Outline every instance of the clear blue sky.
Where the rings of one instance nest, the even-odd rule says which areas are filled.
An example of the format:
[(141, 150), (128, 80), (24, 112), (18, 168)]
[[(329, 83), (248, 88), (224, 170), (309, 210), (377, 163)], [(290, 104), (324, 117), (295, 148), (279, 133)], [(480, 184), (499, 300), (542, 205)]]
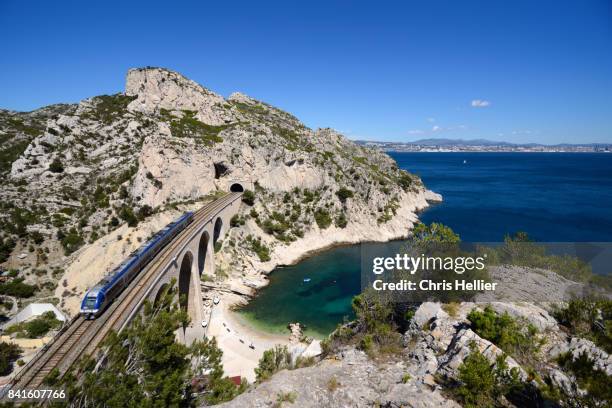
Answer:
[(470, 1), (340, 2), (244, 1), (141, 1), (16, 1), (0, 0), (0, 107), (27, 111), (50, 103), (78, 101), (89, 96), (123, 91), (126, 69), (141, 66), (161, 66), (176, 70), (224, 96), (240, 91), (294, 113), (310, 127), (334, 127), (352, 138), (405, 141), (431, 137), (482, 138), (520, 142), (612, 142), (612, 8), (610, 0), (540, 1)]

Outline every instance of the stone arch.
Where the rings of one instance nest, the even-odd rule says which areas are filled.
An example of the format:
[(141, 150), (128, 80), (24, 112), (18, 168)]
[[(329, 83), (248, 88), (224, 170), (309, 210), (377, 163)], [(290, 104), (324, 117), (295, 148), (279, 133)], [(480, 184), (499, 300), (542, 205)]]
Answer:
[(200, 238), (198, 246), (198, 271), (201, 276), (204, 272), (206, 265), (206, 260), (207, 260), (210, 237), (207, 231), (204, 231)]
[(244, 192), (244, 188), (241, 183), (233, 183), (230, 187), (230, 192)]
[(193, 257), (191, 252), (187, 252), (183, 257), (180, 265), (179, 274), (179, 282), (178, 282), (180, 307), (191, 315), (193, 311), (189, 309), (189, 301), (192, 283), (192, 273)]
[(216, 244), (221, 234), (223, 226), (223, 221), (221, 217), (218, 217), (215, 221), (213, 232), (213, 245)]

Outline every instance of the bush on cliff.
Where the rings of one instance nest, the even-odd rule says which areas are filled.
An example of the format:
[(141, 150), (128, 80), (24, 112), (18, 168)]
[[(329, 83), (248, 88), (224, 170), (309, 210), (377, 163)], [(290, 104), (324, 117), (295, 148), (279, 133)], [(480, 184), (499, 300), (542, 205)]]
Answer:
[(253, 206), (255, 202), (255, 194), (253, 191), (249, 190), (245, 190), (242, 195), (242, 202), (250, 206)]
[(552, 313), (558, 322), (568, 328), (573, 335), (589, 339), (593, 341), (607, 352), (612, 354), (612, 300), (603, 299), (599, 300), (595, 299), (573, 299), (563, 308), (558, 308)]
[(494, 310), (487, 306), (483, 311), (476, 309), (471, 310), (467, 317), (470, 322), (475, 333), (495, 344), (518, 361), (530, 367), (533, 363), (535, 354), (539, 349), (542, 343), (541, 339), (537, 336), (537, 329), (531, 324), (513, 318), (508, 313), (498, 314)]
[(283, 369), (291, 368), (291, 355), (288, 350), (287, 346), (277, 345), (273, 348), (265, 351), (259, 362), (258, 366), (255, 370), (256, 376), (256, 380), (259, 382), (263, 381), (271, 377), (275, 373)]
[(0, 342), (0, 375), (4, 376), (8, 374), (12, 371), (13, 362), (18, 359), (22, 352), (22, 351), (17, 345), (10, 343)]

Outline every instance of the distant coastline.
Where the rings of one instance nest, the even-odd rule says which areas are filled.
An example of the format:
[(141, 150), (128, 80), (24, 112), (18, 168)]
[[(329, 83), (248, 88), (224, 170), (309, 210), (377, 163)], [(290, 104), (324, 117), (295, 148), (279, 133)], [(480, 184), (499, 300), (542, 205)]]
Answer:
[(518, 144), (506, 142), (491, 141), (483, 139), (472, 140), (450, 139), (424, 139), (411, 142), (396, 142), (374, 141), (359, 140), (355, 142), (361, 145), (380, 149), (387, 152), (462, 152), (506, 152), (529, 153), (612, 153), (612, 143), (570, 144), (545, 145), (536, 143)]

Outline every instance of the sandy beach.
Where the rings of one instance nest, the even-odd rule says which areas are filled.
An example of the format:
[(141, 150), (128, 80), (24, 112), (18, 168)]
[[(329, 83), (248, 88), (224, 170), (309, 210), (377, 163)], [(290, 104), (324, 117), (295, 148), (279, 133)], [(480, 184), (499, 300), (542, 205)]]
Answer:
[(217, 305), (213, 305), (206, 335), (215, 337), (219, 346), (223, 352), (223, 362), (225, 374), (229, 376), (239, 376), (247, 378), (252, 383), (255, 379), (254, 370), (264, 351), (273, 347), (277, 344), (290, 345), (289, 338), (289, 329), (285, 336), (266, 333), (256, 329), (244, 323), (230, 308), (235, 301), (234, 296), (226, 294)]

